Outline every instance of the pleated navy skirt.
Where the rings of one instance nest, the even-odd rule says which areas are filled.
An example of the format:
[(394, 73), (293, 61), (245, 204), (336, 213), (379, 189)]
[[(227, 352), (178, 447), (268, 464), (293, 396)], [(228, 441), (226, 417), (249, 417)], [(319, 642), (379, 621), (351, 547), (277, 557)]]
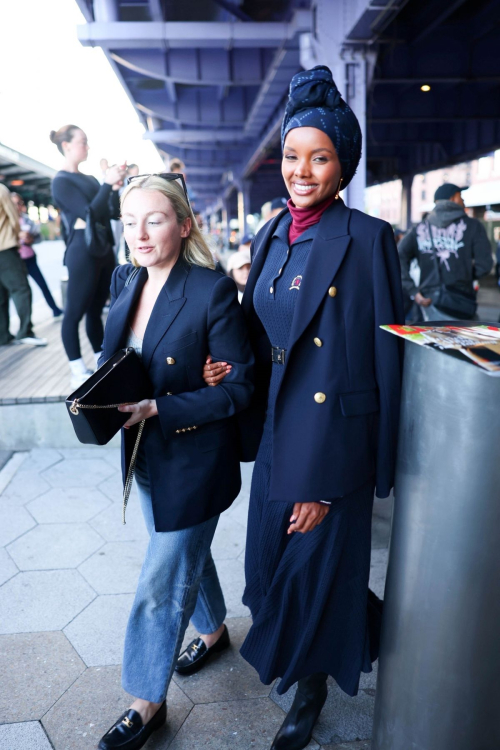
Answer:
[(251, 491), (245, 564), (246, 584), (243, 601), (251, 610), (253, 622), (240, 653), (257, 671), (263, 684), (269, 684), (277, 678), (281, 678), (277, 691), (281, 695), (300, 679), (317, 672), (325, 672), (332, 676), (343, 691), (352, 696), (357, 694), (361, 672), (370, 672), (378, 653), (382, 604), (368, 588), (371, 547), (371, 521), (374, 491), (373, 483), (368, 483), (349, 495), (333, 501), (323, 522), (311, 532), (287, 535), (294, 504), (268, 501), (272, 453), (271, 430), (265, 430), (254, 469)]

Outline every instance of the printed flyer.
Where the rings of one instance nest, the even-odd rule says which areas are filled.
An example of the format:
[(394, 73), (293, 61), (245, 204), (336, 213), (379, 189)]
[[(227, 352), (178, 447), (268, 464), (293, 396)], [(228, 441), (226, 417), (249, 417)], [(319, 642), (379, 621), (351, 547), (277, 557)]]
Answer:
[(477, 324), (477, 326), (466, 327), (457, 325), (441, 326), (428, 326), (386, 325), (381, 328), (416, 344), (446, 351), (467, 359), (490, 375), (500, 377), (500, 327)]

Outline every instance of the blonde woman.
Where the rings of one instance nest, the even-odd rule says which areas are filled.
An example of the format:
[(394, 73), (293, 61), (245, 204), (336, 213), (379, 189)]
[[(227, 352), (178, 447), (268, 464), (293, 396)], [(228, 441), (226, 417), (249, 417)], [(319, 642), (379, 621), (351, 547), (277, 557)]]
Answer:
[[(225, 604), (209, 549), (221, 512), (228, 508), (239, 492), (241, 483), (234, 415), (248, 405), (251, 397), (253, 359), (234, 282), (214, 271), (212, 256), (199, 230), (188, 202), (182, 174), (137, 176), (122, 194), (121, 207), (125, 238), (131, 251), (132, 263), (116, 268), (111, 283), (112, 302), (104, 337), (103, 356), (106, 360), (122, 347), (132, 346), (141, 357), (153, 387), (153, 398), (118, 408), (131, 414), (123, 432), (122, 448), (123, 466), (128, 467), (139, 423), (146, 420), (137, 458), (136, 478), (145, 521), (151, 536), (127, 628), (122, 675), (123, 688), (137, 698), (99, 742), (100, 750), (134, 750), (143, 747), (150, 735), (166, 721), (165, 697), (190, 617), (200, 633), (224, 633)], [(220, 388), (208, 388), (201, 375), (208, 351), (226, 367), (227, 376)], [(201, 582), (206, 595), (197, 597)]]

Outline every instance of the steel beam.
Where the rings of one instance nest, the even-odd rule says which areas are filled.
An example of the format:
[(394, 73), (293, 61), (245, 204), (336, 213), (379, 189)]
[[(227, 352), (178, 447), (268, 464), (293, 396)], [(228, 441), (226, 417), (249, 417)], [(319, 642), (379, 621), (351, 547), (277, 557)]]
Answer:
[(83, 46), (99, 46), (112, 50), (123, 49), (160, 48), (164, 49), (175, 48), (236, 48), (256, 47), (263, 48), (280, 46), (302, 32), (311, 31), (311, 11), (297, 10), (289, 23), (273, 22), (224, 23), (218, 22), (108, 22), (104, 23), (94, 22), (77, 27), (78, 37)]
[(202, 130), (184, 130), (166, 129), (145, 133), (143, 137), (147, 140), (151, 140), (156, 143), (158, 142), (179, 143), (179, 144), (206, 143), (214, 144), (215, 142), (234, 141), (245, 140), (246, 136), (241, 130), (212, 130), (208, 129)]
[(375, 85), (388, 85), (411, 84), (415, 84), (419, 85), (423, 83), (431, 85), (438, 84), (482, 83), (496, 83), (500, 82), (500, 76), (476, 76), (438, 77), (431, 77), (417, 74), (413, 77), (397, 78), (374, 78), (371, 82)]

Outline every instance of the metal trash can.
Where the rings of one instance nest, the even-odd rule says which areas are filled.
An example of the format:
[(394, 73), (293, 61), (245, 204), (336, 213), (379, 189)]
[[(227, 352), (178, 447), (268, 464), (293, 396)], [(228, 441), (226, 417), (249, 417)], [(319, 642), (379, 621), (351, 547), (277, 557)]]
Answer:
[(395, 503), (389, 561), (372, 744), (372, 750), (499, 750), (500, 738), (500, 378), (488, 376), (478, 368), (439, 351), (406, 342), (400, 437), (395, 492)]

